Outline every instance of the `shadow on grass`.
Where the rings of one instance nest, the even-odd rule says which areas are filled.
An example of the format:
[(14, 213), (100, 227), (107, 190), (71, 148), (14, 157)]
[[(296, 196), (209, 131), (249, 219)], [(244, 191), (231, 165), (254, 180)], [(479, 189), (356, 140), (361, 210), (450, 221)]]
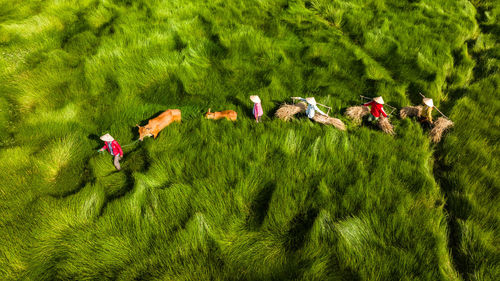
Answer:
[(99, 136), (96, 134), (90, 134), (86, 137), (90, 140), (97, 142), (97, 146), (95, 148), (96, 150), (100, 148), (101, 148), (102, 140), (100, 140), (100, 136)]
[(267, 215), (269, 209), (269, 205), (273, 194), (276, 188), (276, 184), (273, 182), (268, 182), (257, 195), (253, 202), (251, 203), (250, 210), (250, 214), (247, 220), (248, 225), (250, 229), (255, 230), (261, 227), (264, 220)]
[(303, 212), (298, 214), (291, 220), (290, 224), (290, 228), (287, 234), (286, 249), (289, 251), (294, 252), (302, 248), (307, 238), (307, 235), (312, 227), (315, 220), (318, 215), (319, 211), (314, 208), (310, 208), (307, 212)]
[[(132, 175), (132, 171), (124, 171), (122, 172), (124, 173), (126, 178), (125, 183), (122, 188), (118, 191), (114, 193), (107, 196), (105, 201), (99, 213), (99, 217), (103, 215), (109, 203), (110, 203), (124, 196), (132, 190), (135, 184), (135, 181)], [(107, 175), (105, 176), (109, 176), (123, 171), (113, 171)]]
[[(249, 106), (248, 103), (246, 103), (235, 97), (228, 97), (227, 99), (233, 104), (239, 107), (243, 110), (243, 115), (249, 118), (251, 118), (253, 119), (254, 117), (252, 113), (253, 107)], [(253, 103), (250, 101), (249, 99), (249, 103)], [(240, 113), (237, 114), (240, 115)]]
[[(134, 188), (135, 184), (135, 180), (132, 173), (137, 172), (144, 173), (148, 171), (151, 164), (151, 160), (146, 150), (140, 143), (138, 147), (133, 148), (133, 150), (124, 155), (124, 157), (121, 162), (122, 168), (120, 171), (116, 170), (112, 171), (103, 177), (109, 177), (122, 172), (125, 176), (125, 180), (123, 186), (117, 191), (107, 195), (106, 199), (100, 211), (99, 216), (103, 215), (107, 204), (124, 196), (128, 193)], [(112, 165), (114, 160), (111, 156), (110, 160)], [(94, 181), (96, 180), (94, 177)]]
[(452, 167), (445, 164), (444, 159), (444, 153), (443, 143), (439, 143), (434, 156), (435, 160), (435, 164), (433, 168), (434, 177), (444, 194), (448, 197), (444, 205), (447, 214), (448, 234), (448, 248), (450, 250), (453, 266), (460, 274), (462, 276), (467, 276), (474, 271), (471, 265), (474, 264), (467, 256), (463, 255), (459, 249), (462, 239), (462, 231), (459, 223), (459, 219), (466, 220), (469, 218), (472, 208), (471, 204), (465, 199), (455, 195), (453, 191), (456, 189), (456, 185), (447, 177), (447, 174), (452, 171)]
[(65, 198), (76, 194), (82, 190), (88, 184), (95, 184), (96, 179), (94, 175), (91, 170), (89, 162), (90, 158), (86, 158), (85, 162), (82, 175), (79, 182), (76, 186), (76, 188), (71, 189), (60, 192), (48, 193), (48, 195), (54, 198), (59, 199)]
[(285, 103), (286, 103), (286, 101), (272, 100), (274, 107), (270, 110), (264, 113), (264, 114), (270, 118), (276, 117), (275, 116), (275, 114), (279, 107)]
[(141, 143), (134, 148), (124, 156), (124, 160), (123, 161), (125, 169), (130, 172), (146, 172), (149, 168), (151, 164), (151, 160), (148, 154), (147, 155), (147, 150), (142, 148)]

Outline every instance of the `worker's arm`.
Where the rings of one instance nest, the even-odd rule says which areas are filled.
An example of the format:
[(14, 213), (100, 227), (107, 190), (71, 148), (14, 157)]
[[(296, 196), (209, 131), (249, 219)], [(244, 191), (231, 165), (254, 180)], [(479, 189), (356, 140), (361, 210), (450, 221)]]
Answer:
[(107, 147), (106, 143), (102, 148), (97, 151), (104, 151)]
[(307, 102), (304, 98), (298, 97), (290, 97), (295, 100), (300, 100), (306, 102)]
[(386, 117), (387, 117), (387, 115), (382, 106), (380, 109), (383, 116)]
[(369, 106), (373, 104), (373, 101), (371, 101), (369, 102), (362, 105), (364, 106)]
[(327, 114), (322, 111), (315, 105), (314, 108), (315, 106), (315, 111), (316, 111), (321, 114), (327, 116)]

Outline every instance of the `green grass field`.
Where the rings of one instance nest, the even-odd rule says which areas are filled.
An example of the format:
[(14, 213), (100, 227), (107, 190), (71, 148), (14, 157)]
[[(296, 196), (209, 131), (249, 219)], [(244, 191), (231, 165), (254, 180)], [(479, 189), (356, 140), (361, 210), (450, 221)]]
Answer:
[[(486, 0), (292, 0), (147, 0), (34, 0), (28, 1), (0, 0), (0, 280), (500, 280), (500, 3)], [(390, 117), (397, 134), (391, 137), (374, 128), (356, 125), (342, 115), (347, 107), (361, 104), (360, 96), (383, 96), (386, 103), (399, 108), (420, 103), (419, 91), (434, 99), (435, 104), (456, 123), (439, 144), (431, 143), (427, 132), (413, 119), (398, 120), (396, 112)], [(169, 107), (182, 109), (183, 123), (169, 125), (157, 138), (126, 147), (121, 172), (115, 172), (110, 154), (97, 154), (102, 133), (110, 133), (124, 146), (139, 138), (135, 124), (142, 124)], [(332, 106), (331, 116), (342, 119), (349, 128), (344, 132), (309, 121), (305, 116), (286, 123), (274, 118), (275, 109), (292, 96), (315, 96), (318, 102)], [(236, 109), (238, 122), (204, 120), (206, 109), (219, 110)], [(261, 124), (252, 121), (250, 95), (260, 95), (265, 114)]]

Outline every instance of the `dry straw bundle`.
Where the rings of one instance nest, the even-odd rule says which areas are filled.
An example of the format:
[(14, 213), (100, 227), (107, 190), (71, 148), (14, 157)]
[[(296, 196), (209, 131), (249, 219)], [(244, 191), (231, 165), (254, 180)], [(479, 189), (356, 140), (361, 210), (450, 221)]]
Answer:
[(305, 111), (307, 107), (306, 103), (302, 102), (300, 102), (296, 104), (285, 104), (281, 105), (275, 114), (278, 118), (284, 121), (288, 121), (292, 119), (293, 119), (294, 115)]
[(424, 107), (420, 105), (418, 106), (413, 106), (403, 107), (400, 111), (400, 118), (403, 119), (409, 117), (420, 117), (422, 113), (423, 108)]
[(433, 128), (429, 133), (429, 135), (431, 139), (434, 143), (437, 143), (441, 141), (442, 135), (445, 131), (453, 126), (453, 122), (452, 121), (448, 119), (443, 117), (439, 117), (434, 123), (434, 127)]
[(339, 119), (319, 114), (315, 114), (315, 115), (313, 118), (314, 121), (327, 125), (332, 125), (336, 128), (340, 130), (345, 131), (346, 129), (345, 124)]
[(370, 111), (368, 107), (362, 106), (355, 106), (351, 107), (348, 107), (345, 114), (355, 122), (355, 123), (360, 124), (361, 124), (362, 120), (362, 118), (366, 115), (370, 113)]
[(394, 126), (390, 123), (388, 118), (385, 118), (381, 117), (380, 119), (379, 117), (377, 124), (380, 129), (384, 132), (388, 134), (393, 135), (395, 134), (393, 127)]

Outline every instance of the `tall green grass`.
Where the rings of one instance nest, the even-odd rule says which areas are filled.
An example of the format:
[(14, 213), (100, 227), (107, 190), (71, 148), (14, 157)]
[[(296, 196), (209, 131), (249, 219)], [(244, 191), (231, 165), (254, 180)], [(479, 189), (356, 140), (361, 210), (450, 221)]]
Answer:
[(479, 12), (477, 16), (482, 32), (475, 41), (470, 41), (459, 54), (460, 58), (458, 68), (463, 70), (464, 75), (454, 75), (457, 86), (450, 87), (450, 96), (454, 98), (450, 116), (456, 123), (455, 134), (450, 135), (439, 149), (439, 163), (436, 174), (447, 197), (447, 209), (450, 220), (450, 244), (456, 267), (465, 279), (472, 280), (496, 280), (500, 275), (498, 243), (500, 218), (499, 213), (499, 174), (498, 141), (500, 136), (499, 101), (500, 64), (498, 20), (500, 16), (500, 8), (492, 2), (479, 0), (476, 4)]
[[(88, 279), (159, 280), (498, 280), (498, 159), (496, 155), (498, 134), (498, 6), (486, 1), (199, 1), (0, 1), (0, 177), (0, 209), (0, 276), (6, 280), (83, 280)], [(359, 95), (383, 95), (387, 103), (398, 107), (420, 102), (418, 91), (428, 95), (457, 125), (439, 146), (431, 145), (425, 131), (413, 120), (393, 120), (397, 134), (394, 138), (369, 127), (356, 127), (340, 115), (347, 106), (360, 104)], [(167, 108), (181, 108), (183, 120), (164, 129), (156, 140), (151, 139), (125, 148), (122, 172), (114, 172), (111, 156), (97, 153), (100, 135), (109, 131), (123, 146), (138, 138), (136, 127)], [(333, 106), (332, 114), (348, 123), (347, 133), (321, 126), (303, 118), (285, 124), (272, 116), (276, 107), (291, 96), (314, 96), (319, 102)], [(235, 109), (238, 113), (238, 122), (204, 120), (202, 116), (209, 107), (213, 110)], [(258, 125), (251, 119), (251, 94), (260, 95), (266, 115)]]

